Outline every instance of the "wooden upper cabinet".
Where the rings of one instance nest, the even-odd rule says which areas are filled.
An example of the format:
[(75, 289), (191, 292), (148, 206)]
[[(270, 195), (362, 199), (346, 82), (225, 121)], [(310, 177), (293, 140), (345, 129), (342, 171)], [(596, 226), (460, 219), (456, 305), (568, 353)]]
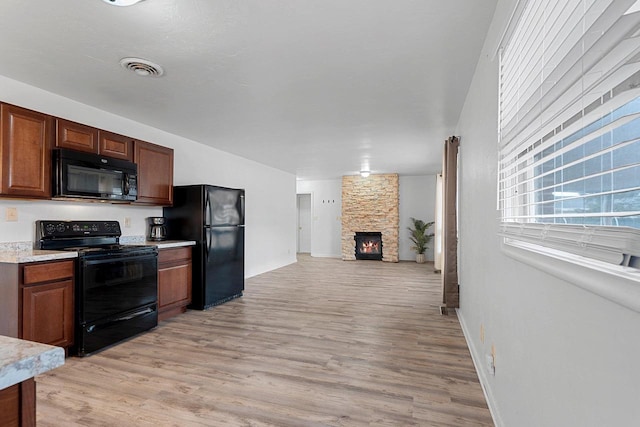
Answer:
[(98, 154), (109, 157), (133, 161), (133, 140), (132, 138), (62, 119), (56, 119), (56, 147), (65, 148)]
[(98, 154), (98, 129), (92, 127), (62, 119), (56, 119), (56, 141), (55, 146), (61, 148), (65, 148)]
[(114, 157), (118, 159), (133, 161), (133, 139), (126, 136), (110, 132), (67, 120), (61, 119), (56, 119), (56, 147), (97, 154), (109, 157)]
[(173, 166), (174, 156), (173, 149), (142, 141), (136, 140), (134, 144), (135, 148), (134, 153), (134, 161), (138, 167), (138, 193), (136, 203), (149, 204), (163, 206), (168, 206), (172, 205), (173, 195)]
[(17, 196), (23, 196), (33, 198), (51, 198), (51, 146), (53, 135), (53, 118), (45, 114), (7, 104), (0, 104), (0, 164), (1, 172), (0, 193), (4, 195)]
[(132, 138), (117, 134), (101, 130), (98, 131), (99, 140), (99, 153), (105, 156), (123, 159), (129, 161), (133, 161), (133, 146), (134, 142)]

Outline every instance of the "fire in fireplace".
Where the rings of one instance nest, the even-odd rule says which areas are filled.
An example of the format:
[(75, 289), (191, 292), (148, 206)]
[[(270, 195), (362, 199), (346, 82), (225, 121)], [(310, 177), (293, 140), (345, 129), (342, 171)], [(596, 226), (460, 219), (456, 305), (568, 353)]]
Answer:
[(355, 243), (355, 257), (359, 260), (382, 260), (383, 255), (382, 250), (383, 245), (382, 240), (382, 234), (379, 232), (356, 232), (354, 237)]

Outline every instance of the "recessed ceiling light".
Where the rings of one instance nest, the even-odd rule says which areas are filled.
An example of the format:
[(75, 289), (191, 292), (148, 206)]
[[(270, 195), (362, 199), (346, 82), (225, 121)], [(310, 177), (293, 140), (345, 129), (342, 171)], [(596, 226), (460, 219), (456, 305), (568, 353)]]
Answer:
[(117, 6), (130, 6), (144, 0), (102, 0), (106, 3)]
[(149, 77), (158, 77), (163, 76), (164, 72), (163, 68), (159, 65), (147, 60), (140, 58), (130, 57), (120, 59), (120, 63), (122, 67), (135, 73), (140, 76)]

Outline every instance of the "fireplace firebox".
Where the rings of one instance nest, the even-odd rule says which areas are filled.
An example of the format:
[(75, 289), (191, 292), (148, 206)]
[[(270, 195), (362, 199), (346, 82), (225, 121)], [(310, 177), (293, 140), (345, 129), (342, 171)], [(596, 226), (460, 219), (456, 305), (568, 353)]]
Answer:
[(355, 243), (355, 256), (357, 260), (382, 260), (383, 254), (382, 249), (383, 245), (382, 240), (382, 234), (379, 232), (356, 232), (354, 237)]

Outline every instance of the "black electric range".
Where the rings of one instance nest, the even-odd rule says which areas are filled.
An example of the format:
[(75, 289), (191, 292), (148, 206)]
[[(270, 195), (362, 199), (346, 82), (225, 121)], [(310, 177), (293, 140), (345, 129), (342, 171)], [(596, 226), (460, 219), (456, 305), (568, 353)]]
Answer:
[(157, 250), (154, 246), (120, 244), (121, 231), (119, 221), (53, 221), (41, 220), (36, 222), (37, 248), (47, 250), (61, 250), (78, 252), (75, 280), (75, 353), (80, 356), (85, 356), (142, 332), (157, 326)]

